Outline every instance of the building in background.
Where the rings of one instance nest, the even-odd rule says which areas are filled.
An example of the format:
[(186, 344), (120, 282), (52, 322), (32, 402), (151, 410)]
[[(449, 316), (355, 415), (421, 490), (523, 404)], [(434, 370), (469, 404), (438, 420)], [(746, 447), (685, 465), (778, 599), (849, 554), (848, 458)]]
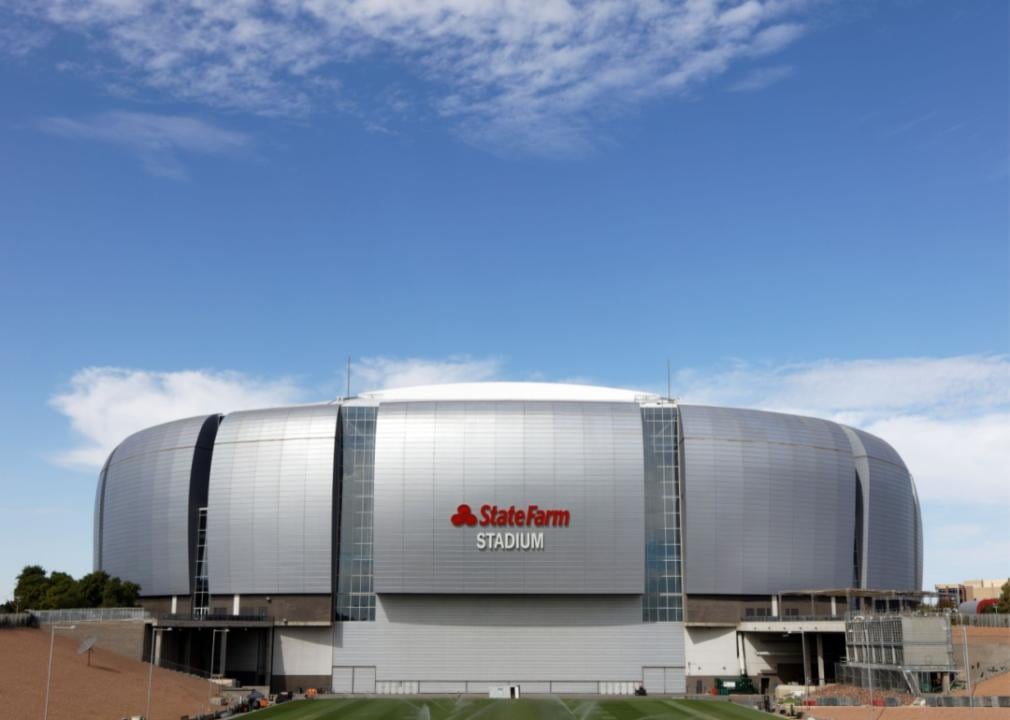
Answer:
[(950, 607), (958, 607), (963, 603), (971, 601), (989, 600), (998, 599), (1001, 593), (1003, 585), (1010, 579), (975, 579), (965, 581), (959, 584), (938, 584), (934, 586), (936, 591), (938, 603)]
[(95, 510), (95, 568), (138, 583), (153, 626), (174, 629), (150, 635), (154, 660), (284, 689), (315, 687), (358, 693), (485, 693), (489, 686), (519, 684), (524, 693), (625, 693), (642, 683), (652, 693), (705, 692), (719, 679), (748, 674), (762, 690), (783, 681), (826, 682), (845, 651), (845, 610), (897, 610), (919, 602), (922, 576), (922, 521), (914, 483), (900, 456), (881, 438), (826, 420), (771, 412), (688, 405), (646, 393), (597, 387), (528, 383), (478, 383), (379, 391), (322, 404), (207, 415), (142, 430), (116, 447), (100, 473)]
[(966, 592), (965, 600), (975, 600), (998, 599), (1000, 595), (1003, 585), (1010, 581), (1010, 577), (1000, 579), (985, 579), (967, 580), (963, 582)]
[(967, 591), (965, 585), (961, 584), (938, 584), (934, 586), (937, 596), (937, 604), (942, 607), (956, 608), (967, 599)]

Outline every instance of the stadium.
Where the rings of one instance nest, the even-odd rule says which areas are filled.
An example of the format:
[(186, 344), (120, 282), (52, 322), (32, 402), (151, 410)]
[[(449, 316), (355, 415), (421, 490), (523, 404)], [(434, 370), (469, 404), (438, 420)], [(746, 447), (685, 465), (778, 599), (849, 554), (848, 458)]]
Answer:
[(95, 506), (94, 567), (141, 585), (141, 603), (150, 614), (148, 651), (158, 664), (194, 668), (278, 690), (308, 688), (360, 694), (481, 693), (500, 686), (524, 694), (628, 694), (642, 684), (650, 694), (706, 693), (723, 679), (747, 675), (763, 691), (783, 682), (825, 683), (844, 651), (843, 619), (849, 609), (902, 609), (922, 597), (922, 529), (916, 489), (903, 460), (882, 438), (827, 420), (763, 411), (680, 404), (673, 399), (621, 389), (540, 383), (471, 383), (368, 392), (327, 403), (218, 414), (177, 420), (135, 433), (115, 448), (100, 473)]

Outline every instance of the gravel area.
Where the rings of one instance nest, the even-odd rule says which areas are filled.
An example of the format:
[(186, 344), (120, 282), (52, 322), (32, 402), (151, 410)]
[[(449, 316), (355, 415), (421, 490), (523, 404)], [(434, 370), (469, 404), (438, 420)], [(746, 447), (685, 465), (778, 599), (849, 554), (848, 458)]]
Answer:
[[(77, 655), (78, 641), (57, 636), (55, 640), (49, 710), (49, 720), (114, 720), (126, 716), (144, 714), (146, 705), (149, 665), (106, 650), (95, 649), (88, 668), (87, 655)], [(0, 630), (0, 716), (6, 720), (34, 720), (42, 717), (50, 636), (47, 631), (35, 629)], [(207, 712), (209, 684), (201, 679), (156, 667), (153, 678), (150, 720), (178, 720), (183, 715)]]
[(812, 707), (804, 716), (804, 720), (1010, 720), (1010, 709), (1002, 708), (949, 708), (907, 707), (888, 708), (864, 707)]

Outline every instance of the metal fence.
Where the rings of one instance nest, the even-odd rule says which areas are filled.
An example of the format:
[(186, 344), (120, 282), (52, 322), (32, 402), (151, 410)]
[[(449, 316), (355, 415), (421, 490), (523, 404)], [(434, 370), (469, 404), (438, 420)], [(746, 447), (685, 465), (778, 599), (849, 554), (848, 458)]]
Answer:
[(1010, 708), (1010, 696), (977, 696), (973, 697), (965, 696), (927, 696), (925, 699), (925, 705), (932, 707), (973, 707)]
[(33, 619), (30, 613), (25, 612), (23, 613), (0, 613), (0, 628), (6, 628), (29, 627), (33, 624)]
[(835, 668), (836, 682), (863, 688), (872, 688), (879, 691), (889, 691), (910, 692), (909, 682), (920, 683), (919, 673), (909, 673), (910, 679), (902, 670), (896, 669), (875, 668), (851, 665), (846, 663), (836, 663)]
[(84, 608), (82, 609), (43, 610), (27, 610), (29, 614), (36, 618), (39, 624), (47, 624), (73, 622), (130, 621), (144, 621), (151, 617), (150, 613), (143, 608)]
[(216, 612), (200, 613), (161, 613), (157, 616), (160, 623), (180, 622), (202, 622), (209, 623), (232, 622), (238, 623), (245, 622), (266, 622), (272, 619), (266, 612), (266, 608), (255, 608), (239, 613)]
[(846, 618), (845, 614), (829, 615), (831, 614), (807, 615), (780, 615), (776, 616), (768, 615), (748, 615), (744, 613), (739, 617), (743, 622), (754, 622), (758, 623), (765, 622), (824, 622), (828, 621), (837, 622), (844, 622)]
[(983, 627), (1010, 628), (1010, 614), (987, 613), (972, 615), (953, 613), (950, 615), (952, 625), (963, 625), (973, 627)]

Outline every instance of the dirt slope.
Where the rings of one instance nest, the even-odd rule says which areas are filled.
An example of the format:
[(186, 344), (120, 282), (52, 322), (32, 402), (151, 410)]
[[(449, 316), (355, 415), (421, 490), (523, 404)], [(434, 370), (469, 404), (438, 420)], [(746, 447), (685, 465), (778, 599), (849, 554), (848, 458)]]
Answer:
[[(97, 648), (92, 655), (92, 665), (88, 668), (86, 655), (77, 655), (78, 642), (57, 636), (55, 640), (49, 710), (49, 720), (114, 720), (126, 716), (144, 714), (146, 705), (149, 665)], [(42, 718), (50, 633), (35, 629), (0, 630), (0, 717), (11, 720), (36, 720)], [(154, 672), (150, 720), (177, 720), (183, 715), (207, 712), (209, 683), (198, 678), (157, 668)]]

